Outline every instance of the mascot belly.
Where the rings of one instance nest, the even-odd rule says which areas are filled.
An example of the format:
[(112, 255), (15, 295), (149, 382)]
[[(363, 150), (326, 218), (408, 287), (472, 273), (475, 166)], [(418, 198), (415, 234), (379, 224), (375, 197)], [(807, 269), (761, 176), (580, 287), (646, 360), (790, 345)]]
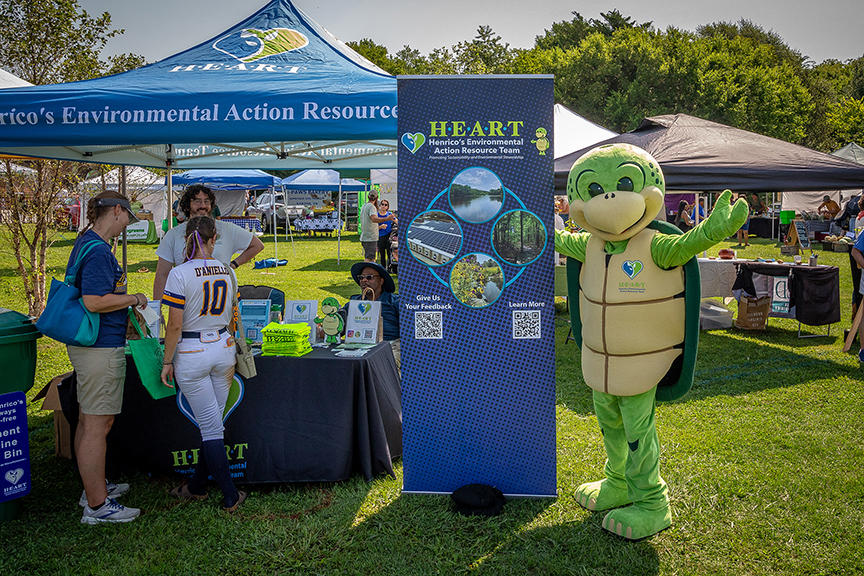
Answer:
[[(684, 282), (694, 271), (693, 256), (733, 234), (746, 220), (749, 208), (743, 199), (730, 205), (731, 191), (722, 192), (711, 215), (686, 234), (662, 233), (665, 222), (652, 222), (663, 206), (665, 183), (659, 164), (645, 151), (623, 143), (598, 147), (579, 158), (570, 170), (567, 188), (571, 219), (586, 232), (555, 231), (555, 250), (582, 263), (579, 278), (579, 309), (583, 378), (593, 390), (594, 407), (606, 451), (605, 478), (579, 486), (575, 494), (578, 504), (593, 511), (609, 510), (602, 523), (603, 528), (632, 541), (648, 537), (672, 525), (667, 488), (659, 473), (659, 444), (655, 423), (655, 404), (659, 388), (676, 379), (674, 395), (664, 394), (666, 400), (678, 397), (690, 388), (698, 330), (688, 329), (687, 302), (692, 301), (693, 289)], [(692, 369), (682, 371), (682, 362)]]
[(679, 267), (666, 271), (654, 264), (650, 254), (651, 239), (657, 231), (645, 229), (632, 238), (623, 254), (607, 255), (603, 252), (604, 242), (598, 238), (589, 238), (585, 265), (582, 269), (580, 285), (580, 310), (583, 325), (600, 328), (583, 332), (582, 367), (586, 384), (594, 390), (616, 395), (633, 396), (653, 389), (669, 370), (683, 350), (685, 307), (683, 270)]

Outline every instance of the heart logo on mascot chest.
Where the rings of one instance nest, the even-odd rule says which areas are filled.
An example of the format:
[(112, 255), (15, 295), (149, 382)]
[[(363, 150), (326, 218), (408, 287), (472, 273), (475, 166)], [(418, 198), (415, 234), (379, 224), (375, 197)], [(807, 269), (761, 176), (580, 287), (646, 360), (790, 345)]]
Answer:
[(642, 262), (637, 260), (638, 261), (625, 261), (622, 265), (622, 269), (624, 272), (631, 280), (641, 272), (644, 266)]

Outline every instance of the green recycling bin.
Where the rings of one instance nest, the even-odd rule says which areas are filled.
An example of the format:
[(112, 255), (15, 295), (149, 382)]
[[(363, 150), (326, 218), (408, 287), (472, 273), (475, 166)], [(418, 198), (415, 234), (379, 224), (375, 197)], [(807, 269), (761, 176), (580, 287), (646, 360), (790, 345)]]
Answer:
[[(36, 340), (42, 336), (29, 317), (23, 314), (4, 308), (0, 308), (0, 366), (4, 366), (4, 378), (0, 380), (0, 395), (16, 392), (26, 393), (33, 387), (35, 379), (36, 361)], [(16, 519), (20, 513), (22, 506), (22, 497), (0, 502), (0, 523)]]
[(4, 378), (0, 380), (0, 394), (18, 391), (25, 392), (29, 391), (34, 384), (36, 365), (36, 341), (42, 335), (28, 316), (9, 309), (0, 308), (0, 365), (10, 369), (4, 370)]

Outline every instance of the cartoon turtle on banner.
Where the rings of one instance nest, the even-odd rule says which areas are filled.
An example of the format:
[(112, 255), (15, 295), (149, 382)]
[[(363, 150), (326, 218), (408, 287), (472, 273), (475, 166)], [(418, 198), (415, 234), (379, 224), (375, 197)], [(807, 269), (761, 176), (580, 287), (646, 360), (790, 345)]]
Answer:
[(579, 292), (578, 303), (571, 299), (574, 334), (581, 349), (583, 378), (592, 389), (595, 409), (607, 454), (604, 479), (578, 486), (575, 497), (581, 506), (594, 511), (611, 510), (602, 521), (603, 528), (630, 540), (645, 538), (672, 525), (666, 485), (659, 473), (659, 443), (655, 425), (655, 402), (675, 399), (684, 395), (692, 384), (698, 338), (700, 289), (698, 266), (694, 256), (733, 234), (747, 220), (748, 206), (742, 199), (730, 206), (731, 191), (722, 192), (710, 216), (686, 234), (666, 222), (654, 220), (664, 205), (665, 181), (658, 162), (644, 150), (624, 143), (597, 147), (579, 158), (570, 169), (567, 188), (571, 219), (587, 232), (556, 231), (555, 250), (575, 260), (578, 268), (567, 274)]

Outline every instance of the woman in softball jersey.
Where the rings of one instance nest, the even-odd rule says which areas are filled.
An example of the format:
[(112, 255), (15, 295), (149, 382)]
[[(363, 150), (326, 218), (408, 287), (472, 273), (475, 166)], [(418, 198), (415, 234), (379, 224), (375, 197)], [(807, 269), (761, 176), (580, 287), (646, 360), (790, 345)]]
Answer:
[(236, 489), (232, 481), (223, 439), (224, 430), (222, 417), (234, 373), (236, 358), (233, 330), (228, 329), (233, 318), (231, 270), (211, 256), (216, 240), (216, 228), (214, 219), (205, 215), (189, 219), (186, 230), (186, 262), (172, 269), (167, 280), (162, 302), (169, 307), (162, 381), (168, 387), (175, 379), (192, 410), (202, 435), (201, 457), (190, 481), (171, 490), (171, 494), (180, 499), (204, 500), (207, 496), (205, 485), (209, 474), (213, 476), (223, 495), (223, 509), (232, 513), (246, 499), (246, 493)]

